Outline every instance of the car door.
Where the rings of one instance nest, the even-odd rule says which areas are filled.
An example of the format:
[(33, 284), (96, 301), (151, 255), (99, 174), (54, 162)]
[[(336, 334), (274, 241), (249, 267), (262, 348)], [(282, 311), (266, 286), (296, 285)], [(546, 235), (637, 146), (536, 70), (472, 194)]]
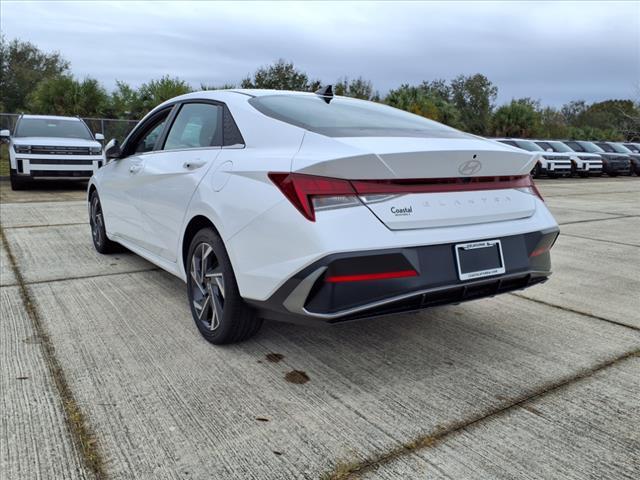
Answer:
[(105, 165), (102, 175), (100, 192), (101, 200), (105, 221), (109, 228), (109, 232), (129, 241), (134, 241), (142, 236), (140, 229), (140, 217), (135, 205), (137, 190), (140, 186), (140, 175), (146, 158), (152, 155), (165, 129), (172, 107), (169, 107), (158, 112), (139, 125), (132, 133), (123, 146), (122, 157)]
[(161, 142), (161, 146), (151, 155), (145, 158), (142, 170), (138, 175), (135, 203), (144, 237), (137, 241), (144, 248), (168, 261), (175, 262), (183, 220), (189, 203), (198, 185), (208, 170), (212, 167), (220, 153), (222, 145), (222, 120), (223, 108), (220, 104), (202, 101), (189, 101), (179, 105)]

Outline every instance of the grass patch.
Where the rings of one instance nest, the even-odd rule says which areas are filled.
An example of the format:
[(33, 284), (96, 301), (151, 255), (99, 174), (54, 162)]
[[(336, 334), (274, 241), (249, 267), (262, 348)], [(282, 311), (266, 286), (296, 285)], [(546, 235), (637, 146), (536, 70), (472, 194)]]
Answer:
[(21, 299), (42, 346), (45, 360), (48, 368), (61, 399), (66, 421), (74, 443), (78, 449), (85, 466), (93, 475), (96, 480), (101, 480), (105, 478), (104, 461), (98, 446), (95, 433), (90, 426), (86, 416), (81, 409), (76, 400), (66, 378), (55, 352), (55, 348), (41, 320), (38, 310), (33, 302), (18, 266), (11, 247), (6, 238), (4, 230), (0, 224), (0, 241), (4, 246), (11, 268), (14, 273), (19, 289)]
[(8, 148), (8, 144), (4, 143), (0, 143), (0, 176), (9, 176), (10, 166)]

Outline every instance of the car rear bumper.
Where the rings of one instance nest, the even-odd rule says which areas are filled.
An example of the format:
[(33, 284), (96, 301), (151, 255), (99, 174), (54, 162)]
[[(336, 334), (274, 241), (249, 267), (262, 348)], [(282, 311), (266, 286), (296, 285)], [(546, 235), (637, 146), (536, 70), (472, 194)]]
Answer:
[[(290, 278), (266, 301), (248, 301), (266, 318), (301, 323), (336, 323), (394, 313), (418, 310), (436, 305), (455, 303), (494, 295), (524, 288), (545, 281), (551, 272), (549, 249), (553, 246), (559, 232), (557, 228), (496, 238), (501, 242), (505, 270), (502, 274), (464, 281), (460, 277), (453, 243), (371, 251), (361, 251), (329, 255), (313, 263)], [(402, 278), (369, 279), (356, 281), (332, 282), (336, 275), (343, 275), (374, 272), (405, 271), (415, 270), (416, 275)]]

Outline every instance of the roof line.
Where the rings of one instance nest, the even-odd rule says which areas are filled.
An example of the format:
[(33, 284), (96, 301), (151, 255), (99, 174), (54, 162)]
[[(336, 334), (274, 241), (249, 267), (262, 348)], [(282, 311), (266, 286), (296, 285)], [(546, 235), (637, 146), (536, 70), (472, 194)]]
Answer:
[(236, 90), (230, 90), (230, 92), (239, 94), (248, 96), (252, 98), (255, 98), (255, 95), (251, 95), (251, 94), (245, 92), (241, 92)]

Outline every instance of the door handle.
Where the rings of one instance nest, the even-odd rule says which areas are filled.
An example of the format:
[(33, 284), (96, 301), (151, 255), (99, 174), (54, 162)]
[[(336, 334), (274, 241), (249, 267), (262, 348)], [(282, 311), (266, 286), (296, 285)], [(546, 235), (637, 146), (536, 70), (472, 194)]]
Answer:
[(190, 170), (196, 169), (201, 167), (206, 164), (206, 161), (199, 160), (196, 160), (192, 161), (188, 161), (183, 163), (183, 168)]
[(135, 164), (130, 166), (129, 171), (131, 173), (137, 173), (142, 169), (142, 165)]

